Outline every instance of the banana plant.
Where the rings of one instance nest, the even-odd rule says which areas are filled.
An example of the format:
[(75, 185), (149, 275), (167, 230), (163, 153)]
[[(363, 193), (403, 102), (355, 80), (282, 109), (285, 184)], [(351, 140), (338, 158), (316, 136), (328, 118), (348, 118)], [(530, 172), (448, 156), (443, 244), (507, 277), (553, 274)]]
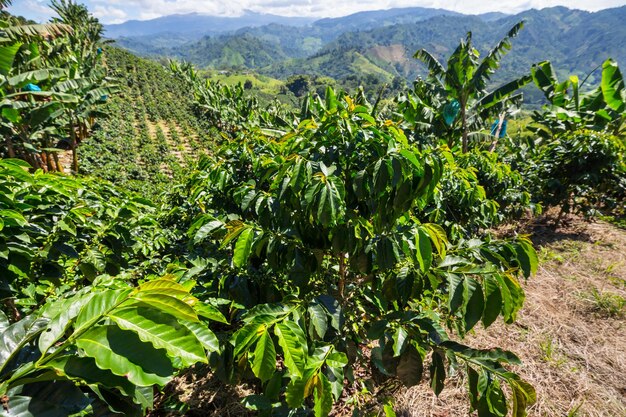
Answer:
[(491, 91), (487, 89), (492, 76), (499, 67), (501, 58), (511, 49), (511, 41), (523, 27), (523, 22), (519, 22), (510, 29), (502, 40), (481, 60), (479, 52), (472, 46), (472, 32), (468, 33), (448, 59), (446, 68), (430, 53), (423, 49), (416, 52), (414, 57), (422, 61), (428, 68), (429, 75), (426, 80), (419, 80), (415, 83), (414, 90), (399, 98), (401, 113), (409, 125), (418, 129), (423, 125), (447, 138), (449, 147), (454, 147), (460, 136), (462, 153), (466, 153), (469, 149), (468, 139), (471, 132), (482, 130), (487, 119), (495, 114), (499, 114), (498, 105), (507, 100), (519, 101), (522, 94), (514, 94), (521, 88), (532, 81), (530, 75), (526, 75), (505, 84)]
[(623, 77), (617, 63), (609, 57), (601, 66), (601, 81), (598, 87), (585, 93), (581, 90), (591, 73), (581, 82), (577, 76), (573, 75), (563, 82), (559, 82), (555, 70), (548, 60), (533, 66), (531, 72), (534, 83), (544, 94), (549, 104), (540, 111), (534, 111), (533, 120), (536, 125), (529, 128), (544, 139), (550, 139), (565, 133), (571, 133), (581, 129), (588, 129), (605, 132), (618, 136), (624, 134), (624, 123), (626, 111), (626, 90)]
[(3, 78), (0, 82), (0, 95), (3, 118), (0, 128), (5, 138), (8, 158), (21, 157), (34, 167), (46, 170), (62, 170), (53, 143), (67, 138), (73, 153), (73, 171), (78, 172), (77, 144), (87, 136), (96, 114), (94, 107), (115, 90), (106, 80), (98, 47), (103, 30), (98, 21), (89, 15), (86, 8), (71, 1), (62, 0), (51, 5), (60, 17), (51, 24), (24, 28), (17, 26), (5, 31), (6, 46), (0, 47), (0, 68)]

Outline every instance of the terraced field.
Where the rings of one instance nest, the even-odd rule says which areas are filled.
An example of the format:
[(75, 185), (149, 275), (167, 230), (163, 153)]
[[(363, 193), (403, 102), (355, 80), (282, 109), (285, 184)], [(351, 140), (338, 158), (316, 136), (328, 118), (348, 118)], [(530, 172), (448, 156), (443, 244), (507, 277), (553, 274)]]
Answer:
[[(193, 98), (182, 81), (174, 77), (160, 64), (141, 59), (116, 48), (109, 48), (106, 52), (107, 64), (116, 78), (123, 82), (121, 94), (111, 98), (103, 111), (104, 115), (91, 138), (80, 147), (82, 164), (81, 170), (136, 190), (153, 191), (160, 189), (174, 177), (178, 178), (197, 158), (199, 154), (207, 152), (213, 142), (209, 127), (194, 116)], [(155, 189), (146, 190), (146, 184), (150, 184)]]

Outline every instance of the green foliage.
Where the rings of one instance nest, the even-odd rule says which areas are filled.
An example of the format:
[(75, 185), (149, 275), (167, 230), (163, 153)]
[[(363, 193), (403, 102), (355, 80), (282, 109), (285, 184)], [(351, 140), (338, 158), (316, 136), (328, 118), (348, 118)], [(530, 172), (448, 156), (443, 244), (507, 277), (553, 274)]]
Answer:
[(549, 103), (540, 111), (534, 111), (532, 124), (528, 128), (537, 135), (537, 140), (527, 140), (521, 143), (511, 143), (502, 152), (520, 171), (535, 200), (547, 206), (560, 206), (562, 214), (575, 212), (588, 216), (595, 215), (598, 211), (623, 217), (626, 192), (626, 167), (624, 159), (625, 149), (623, 135), (626, 95), (623, 78), (617, 64), (609, 58), (602, 66), (602, 80), (599, 86), (585, 93), (581, 92), (582, 84), (575, 75), (560, 83), (550, 62), (539, 63), (531, 69), (534, 83), (544, 94)]
[(72, 170), (78, 171), (77, 145), (86, 138), (95, 121), (98, 106), (102, 104), (103, 98), (113, 93), (117, 88), (106, 76), (101, 60), (99, 49), (103, 28), (96, 19), (90, 16), (86, 8), (71, 1), (52, 1), (52, 7), (59, 16), (53, 23), (39, 26), (21, 25), (2, 17), (3, 34), (0, 40), (0, 108), (3, 116), (0, 122), (0, 129), (6, 142), (1, 155), (12, 158), (18, 157), (27, 161), (34, 167), (52, 171), (63, 171), (57, 156), (57, 142), (64, 141), (73, 152)]
[(435, 193), (435, 198), (427, 209), (430, 221), (439, 223), (454, 236), (472, 235), (496, 226), (504, 222), (518, 219), (527, 213), (541, 213), (541, 206), (532, 202), (531, 198), (530, 187), (519, 172), (514, 170), (495, 153), (473, 150), (465, 154), (460, 154), (455, 157), (449, 154), (446, 160), (445, 170), (440, 184)]
[(609, 134), (588, 130), (561, 133), (552, 140), (543, 142), (533, 150), (533, 159), (524, 164), (520, 164), (533, 195), (545, 205), (561, 207), (562, 213), (574, 212), (587, 216), (594, 216), (598, 211), (611, 212), (623, 215), (623, 205), (626, 198), (626, 162), (624, 158), (626, 151), (624, 140)]
[[(490, 392), (476, 394), (492, 404), (506, 403), (498, 381), (508, 382), (515, 395), (514, 407), (520, 416), (533, 400), (534, 390), (501, 365), (519, 362), (514, 355), (499, 350), (479, 351), (450, 342), (450, 332), (463, 336), (480, 322), (487, 327), (500, 316), (512, 323), (525, 298), (517, 277), (528, 276), (537, 269), (537, 258), (528, 240), (464, 239), (460, 228), (452, 241), (440, 225), (429, 222), (429, 208), (440, 192), (439, 183), (454, 158), (450, 153), (417, 149), (394, 123), (377, 119), (373, 108), (362, 98), (355, 100), (329, 88), (324, 99), (308, 99), (297, 127), (276, 131), (246, 131), (238, 140), (225, 143), (213, 158), (206, 158), (172, 203), (179, 208), (172, 213), (171, 221), (179, 227), (188, 227), (189, 247), (197, 257), (198, 277), (207, 297), (229, 298), (246, 308), (224, 354), (221, 376), (230, 382), (254, 376), (262, 382), (258, 394), (267, 398), (266, 404), (285, 402), (291, 409), (310, 404), (317, 415), (327, 415), (333, 402), (339, 398), (351, 365), (365, 360), (350, 347), (378, 340), (369, 365), (388, 375), (395, 375), (408, 385), (417, 384), (428, 367), (434, 391), (441, 392), (450, 366), (455, 367), (459, 361), (481, 372)], [(284, 367), (277, 366), (277, 357), (283, 358)]]
[(242, 83), (234, 86), (223, 85), (219, 82), (201, 79), (197, 71), (188, 63), (179, 63), (175, 61), (170, 61), (170, 68), (173, 73), (186, 81), (188, 87), (193, 93), (196, 105), (196, 111), (200, 117), (226, 135), (236, 136), (238, 130), (260, 127), (281, 127), (289, 124), (287, 120), (289, 115), (279, 101), (275, 100), (271, 105), (264, 109), (260, 106), (256, 97), (248, 95)]
[(120, 191), (108, 185), (94, 181), (76, 179), (39, 172), (28, 174), (28, 164), (18, 160), (0, 160), (0, 186), (3, 196), (0, 200), (0, 209), (2, 224), (0, 231), (0, 282), (2, 298), (10, 297), (15, 298), (19, 310), (28, 312), (40, 305), (48, 298), (57, 296), (70, 289), (76, 289), (88, 284), (101, 274), (117, 275), (132, 268), (150, 269), (151, 260), (167, 247), (169, 240), (168, 234), (157, 223), (155, 206), (149, 201)]
[(153, 386), (163, 386), (174, 376), (177, 369), (208, 360), (201, 337), (212, 333), (199, 319), (193, 307), (198, 301), (185, 288), (171, 279), (164, 278), (147, 281), (135, 289), (116, 281), (102, 281), (65, 294), (57, 300), (47, 302), (36, 312), (12, 324), (0, 313), (4, 323), (0, 348), (0, 395), (7, 396), (2, 415), (11, 416), (44, 415), (65, 416), (81, 412), (93, 415), (109, 415), (113, 413), (140, 416), (153, 406)]
[[(502, 117), (510, 112), (510, 102), (520, 101), (521, 95), (513, 94), (531, 81), (531, 76), (524, 76), (509, 82), (488, 93), (486, 88), (492, 76), (500, 65), (500, 61), (506, 52), (511, 49), (511, 38), (515, 37), (524, 25), (522, 21), (511, 28), (506, 36), (479, 62), (479, 53), (472, 44), (472, 33), (468, 32), (466, 39), (462, 40), (454, 52), (448, 59), (446, 68), (432, 55), (424, 49), (417, 51), (414, 56), (425, 64), (429, 71), (429, 77), (425, 80), (418, 79), (414, 85), (414, 89), (398, 98), (400, 113), (410, 127), (421, 133), (426, 133), (426, 139), (433, 140), (427, 136), (434, 135), (435, 140), (445, 139), (450, 148), (460, 145), (464, 154), (469, 150), (469, 134), (483, 129), (489, 117), (497, 116)], [(452, 105), (458, 107), (457, 111), (447, 114)]]
[(195, 116), (193, 98), (185, 81), (173, 76), (168, 70), (158, 63), (143, 60), (117, 48), (107, 47), (104, 51), (107, 67), (110, 75), (123, 80), (119, 93), (111, 96), (101, 108), (102, 112), (97, 127), (89, 139), (80, 149), (82, 163), (81, 172), (102, 178), (152, 198), (171, 185), (172, 180), (180, 180), (196, 161), (198, 154), (210, 151), (217, 135), (210, 127)]

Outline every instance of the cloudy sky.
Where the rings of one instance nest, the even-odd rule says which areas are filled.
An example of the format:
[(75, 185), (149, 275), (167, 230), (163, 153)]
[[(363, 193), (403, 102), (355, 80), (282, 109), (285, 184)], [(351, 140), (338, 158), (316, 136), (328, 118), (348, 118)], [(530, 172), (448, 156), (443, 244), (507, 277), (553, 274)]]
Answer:
[[(245, 10), (289, 16), (302, 16), (333, 17), (345, 15), (359, 11), (418, 6), (446, 9), (469, 14), (474, 14), (495, 11), (514, 13), (533, 8), (541, 8), (559, 5), (592, 11), (625, 5), (626, 0), (485, 0), (478, 1), (462, 0), (307, 0), (137, 0), (78, 0), (78, 2), (86, 4), (91, 12), (104, 23), (118, 23), (133, 19), (146, 20), (170, 14), (194, 12), (228, 16), (238, 16)], [(9, 10), (13, 13), (39, 21), (46, 21), (52, 14), (47, 5), (50, 0), (13, 0), (13, 5)]]

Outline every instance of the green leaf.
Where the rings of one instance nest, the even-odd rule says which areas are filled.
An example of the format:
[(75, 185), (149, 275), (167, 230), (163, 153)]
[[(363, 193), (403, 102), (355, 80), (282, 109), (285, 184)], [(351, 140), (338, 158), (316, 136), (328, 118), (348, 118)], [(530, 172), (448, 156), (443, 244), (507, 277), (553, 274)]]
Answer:
[(207, 359), (202, 346), (192, 332), (186, 327), (182, 325), (172, 316), (153, 309), (139, 306), (134, 306), (115, 310), (107, 315), (121, 328), (136, 333), (140, 340), (151, 343), (157, 349), (164, 349), (170, 357), (180, 359), (183, 366), (188, 367), (198, 362), (207, 363)]
[(0, 416), (5, 417), (66, 417), (85, 413), (90, 403), (90, 399), (76, 386), (72, 382), (66, 381), (54, 381), (49, 383), (32, 384), (25, 390), (18, 395), (10, 395), (7, 399), (9, 402), (0, 409)]
[(625, 94), (624, 81), (622, 75), (616, 62), (611, 59), (607, 59), (603, 64), (602, 68), (601, 89), (605, 101), (610, 108), (618, 112), (623, 112), (625, 108), (625, 102), (624, 104)]
[(317, 376), (317, 383), (315, 384), (314, 399), (314, 411), (315, 417), (327, 417), (332, 409), (333, 404), (332, 389), (331, 383), (325, 375), (320, 372)]
[(152, 401), (142, 395), (135, 385), (126, 378), (114, 374), (106, 370), (100, 369), (93, 358), (73, 356), (62, 356), (46, 364), (46, 366), (52, 368), (60, 375), (65, 375), (70, 378), (80, 380), (86, 382), (87, 384), (102, 385), (106, 387), (118, 389), (125, 395), (133, 398), (136, 403), (148, 408), (153, 406)]
[(432, 261), (432, 247), (430, 238), (428, 234), (423, 229), (419, 228), (416, 238), (417, 238), (417, 250), (416, 254), (420, 266), (420, 270), (424, 273), (431, 269)]
[(327, 86), (325, 98), (326, 98), (326, 109), (328, 112), (332, 112), (336, 110), (337, 108), (338, 103), (334, 90), (331, 86)]
[(198, 244), (205, 240), (207, 236), (211, 235), (215, 231), (224, 226), (222, 222), (218, 220), (214, 220), (207, 223), (198, 229), (194, 236), (194, 244)]
[(267, 328), (267, 324), (261, 318), (257, 317), (237, 331), (231, 338), (231, 343), (234, 347), (234, 357), (236, 358), (250, 347)]
[(243, 399), (242, 403), (247, 409), (257, 411), (267, 411), (272, 409), (272, 403), (270, 399), (263, 395), (248, 395)]
[(174, 369), (163, 350), (157, 350), (149, 343), (142, 342), (135, 333), (123, 330), (113, 325), (106, 325), (93, 327), (76, 340), (76, 345), (83, 350), (86, 356), (93, 358), (100, 369), (109, 370), (116, 375), (125, 377), (134, 384), (140, 386), (164, 385), (170, 380), (174, 373)]
[(66, 332), (70, 326), (77, 317), (84, 306), (84, 305), (90, 301), (93, 295), (89, 293), (87, 294), (69, 299), (63, 300), (59, 303), (61, 307), (57, 314), (51, 319), (38, 341), (38, 347), (41, 353), (45, 354), (51, 346), (55, 344)]
[(403, 327), (399, 326), (393, 336), (393, 348), (394, 356), (399, 356), (402, 352), (407, 341), (408, 334), (407, 330)]
[(483, 284), (485, 291), (485, 306), (482, 319), (485, 328), (490, 326), (498, 317), (503, 307), (503, 302), (501, 293), (496, 279), (488, 275), (484, 280)]
[(0, 46), (0, 74), (7, 76), (12, 69), (14, 60), (17, 53), (23, 44), (18, 42), (13, 44), (4, 46)]
[(421, 381), (423, 372), (423, 361), (421, 356), (415, 347), (411, 344), (409, 344), (400, 358), (397, 368), (397, 375), (404, 385), (408, 387), (416, 385)]
[(428, 223), (421, 226), (429, 235), (433, 244), (436, 249), (439, 255), (443, 260), (446, 256), (446, 252), (447, 238), (446, 233), (442, 227), (436, 224)]
[(250, 256), (255, 235), (254, 229), (247, 227), (240, 233), (234, 248), (233, 259), (233, 265), (238, 268), (241, 268), (247, 265), (248, 259)]
[(306, 338), (304, 333), (297, 323), (290, 321), (284, 321), (275, 325), (274, 331), (278, 339), (278, 342), (282, 349), (285, 363), (292, 377), (302, 377), (305, 365)]
[(464, 290), (463, 279), (456, 274), (448, 273), (447, 276), (448, 280), (449, 308), (451, 313), (454, 314), (463, 304), (463, 294)]
[(199, 302), (194, 305), (194, 308), (199, 316), (203, 317), (210, 320), (226, 324), (229, 324), (229, 322), (218, 308), (208, 303), (203, 302)]
[(33, 315), (31, 315), (5, 328), (0, 335), (0, 372), (8, 365), (10, 360), (15, 357), (24, 346), (36, 338), (44, 329), (49, 321), (38, 318)]
[(525, 409), (536, 402), (536, 393), (533, 387), (525, 381), (518, 379), (508, 381), (513, 393), (513, 410), (512, 417), (525, 417), (527, 414)]
[(127, 299), (132, 290), (128, 289), (129, 290), (118, 290), (114, 291), (108, 290), (95, 292), (87, 304), (82, 307), (78, 315), (74, 325), (75, 333), (87, 329), (103, 318), (106, 314)]
[(526, 241), (520, 240), (515, 246), (517, 257), (525, 277), (527, 278), (536, 273), (538, 268), (538, 258), (535, 250), (531, 244)]
[(317, 339), (323, 339), (327, 331), (328, 324), (326, 311), (324, 309), (320, 304), (314, 302), (309, 305), (307, 310), (309, 314), (310, 321), (309, 332), (311, 335), (315, 335)]
[(173, 316), (179, 319), (195, 322), (199, 321), (198, 317), (193, 307), (182, 301), (178, 298), (163, 294), (146, 291), (140, 291), (134, 295), (133, 300), (142, 302), (158, 310), (160, 310)]
[(444, 341), (439, 346), (443, 348), (448, 349), (465, 357), (465, 358), (480, 361), (492, 361), (503, 362), (511, 364), (520, 365), (521, 361), (516, 355), (511, 352), (497, 348), (489, 349), (474, 349), (453, 341)]
[(465, 309), (465, 315), (464, 319), (465, 323), (465, 331), (468, 331), (474, 327), (482, 317), (485, 305), (484, 302), (484, 298), (482, 289), (479, 283), (472, 278), (465, 278), (464, 283), (464, 298), (466, 298), (467, 302)]
[(220, 349), (219, 340), (211, 330), (204, 324), (199, 322), (195, 322), (181, 321), (184, 326), (191, 331), (204, 348), (210, 352), (218, 352)]
[(438, 350), (434, 350), (432, 355), (430, 368), (431, 388), (438, 397), (444, 387), (444, 383), (446, 376), (444, 361), (444, 353)]
[(260, 336), (257, 341), (252, 362), (252, 370), (257, 377), (263, 382), (268, 381), (272, 376), (276, 368), (276, 352), (273, 340), (270, 334), (266, 329)]
[(311, 385), (312, 379), (317, 370), (313, 369), (307, 369), (302, 378), (292, 379), (289, 383), (286, 389), (285, 395), (285, 399), (289, 407), (293, 409), (300, 408), (304, 400), (311, 392), (307, 393), (307, 387)]
[(22, 227), (27, 226), (28, 222), (21, 213), (14, 210), (4, 209), (6, 210), (0, 210), (0, 217), (4, 219), (4, 224), (7, 225)]

